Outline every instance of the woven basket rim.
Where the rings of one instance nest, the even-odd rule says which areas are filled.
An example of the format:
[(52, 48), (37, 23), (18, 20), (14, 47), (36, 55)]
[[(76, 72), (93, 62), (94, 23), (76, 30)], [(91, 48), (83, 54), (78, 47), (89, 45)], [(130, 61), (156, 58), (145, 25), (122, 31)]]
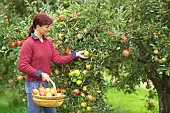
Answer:
[(64, 101), (64, 99), (58, 100), (45, 100), (33, 98), (34, 103), (39, 106), (46, 107), (58, 107), (62, 105)]
[(55, 101), (60, 102), (64, 101), (64, 99), (54, 100), (50, 99), (52, 100), (46, 100), (34, 98), (32, 99), (40, 102), (48, 102)]
[(34, 98), (41, 99), (46, 100), (44, 99), (51, 100), (55, 100), (64, 99), (66, 95), (55, 96), (51, 96), (47, 97), (49, 96), (44, 96), (36, 95), (32, 94)]

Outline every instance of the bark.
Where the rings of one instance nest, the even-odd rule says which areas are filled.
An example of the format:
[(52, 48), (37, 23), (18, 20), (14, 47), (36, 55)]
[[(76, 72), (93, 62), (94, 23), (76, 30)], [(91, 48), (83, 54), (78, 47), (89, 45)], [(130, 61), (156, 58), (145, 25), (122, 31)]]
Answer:
[(158, 94), (159, 108), (159, 113), (170, 113), (170, 94), (168, 94), (166, 90), (161, 90), (163, 91), (159, 91)]
[(154, 72), (156, 71), (151, 70), (153, 71), (148, 75), (149, 79), (153, 82), (154, 86), (157, 91), (158, 95), (159, 111), (159, 113), (170, 113), (170, 79), (167, 75), (163, 74), (161, 78), (160, 75), (156, 75), (158, 74)]

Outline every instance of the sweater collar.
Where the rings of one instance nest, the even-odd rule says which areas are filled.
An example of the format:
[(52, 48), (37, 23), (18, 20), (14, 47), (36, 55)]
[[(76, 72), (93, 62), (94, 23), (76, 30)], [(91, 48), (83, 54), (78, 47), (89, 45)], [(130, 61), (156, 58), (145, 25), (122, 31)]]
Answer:
[[(31, 37), (36, 40), (36, 39), (40, 39), (33, 33), (31, 33)], [(46, 38), (44, 35), (43, 38)]]

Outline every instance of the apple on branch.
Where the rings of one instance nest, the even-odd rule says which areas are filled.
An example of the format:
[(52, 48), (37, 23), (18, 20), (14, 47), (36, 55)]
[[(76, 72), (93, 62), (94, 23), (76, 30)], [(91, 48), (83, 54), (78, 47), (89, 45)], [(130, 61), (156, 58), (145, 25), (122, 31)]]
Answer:
[(79, 89), (74, 89), (73, 93), (74, 91), (74, 94), (79, 95), (81, 94), (79, 93), (81, 93)]
[(129, 50), (123, 50), (122, 53), (123, 56), (129, 56), (130, 53)]

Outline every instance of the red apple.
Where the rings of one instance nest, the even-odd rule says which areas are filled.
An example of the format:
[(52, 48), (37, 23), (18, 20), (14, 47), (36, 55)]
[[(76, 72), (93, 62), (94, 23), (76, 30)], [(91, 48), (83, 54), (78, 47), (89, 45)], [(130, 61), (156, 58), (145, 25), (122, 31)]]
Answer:
[(75, 15), (80, 16), (81, 16), (81, 12), (79, 12)]
[(112, 32), (110, 31), (108, 31), (108, 36), (112, 35)]
[(19, 81), (23, 80), (23, 75), (22, 77), (21, 75), (17, 77), (18, 82)]
[(159, 58), (158, 57), (154, 57), (154, 61), (157, 62), (159, 62)]
[(134, 50), (130, 48), (128, 49), (129, 53), (135, 52), (134, 51)]
[(158, 38), (158, 37), (155, 33), (153, 37), (154, 39)]
[(22, 46), (23, 42), (21, 40), (17, 40), (16, 43), (17, 46)]
[(22, 95), (24, 94), (19, 94), (20, 97), (24, 96)]
[(134, 24), (130, 23), (129, 27), (132, 27), (133, 25)]
[(67, 54), (71, 54), (71, 50), (68, 48), (67, 47), (66, 52)]
[(81, 94), (79, 93), (81, 93), (79, 89), (74, 89), (74, 94), (79, 95)]
[(108, 20), (106, 20), (106, 24), (109, 24), (111, 22)]
[(96, 101), (96, 97), (94, 97), (93, 96), (92, 101)]
[(167, 13), (168, 11), (168, 9), (164, 9), (164, 11), (162, 12)]
[(61, 40), (57, 40), (56, 43), (57, 44), (62, 44), (62, 41)]
[(63, 15), (59, 15), (57, 18), (57, 22), (58, 20), (62, 20), (66, 17)]
[(38, 93), (40, 94), (38, 95), (42, 96), (46, 96), (46, 93), (43, 91), (42, 91)]
[(9, 46), (15, 48), (17, 46), (16, 42), (12, 42), (8, 45), (11, 45)]
[(8, 81), (12, 84), (14, 84), (14, 80), (12, 79)]
[(39, 92), (44, 92), (45, 90), (45, 88), (44, 87), (40, 87), (38, 88)]
[(127, 38), (126, 34), (123, 34), (122, 36), (123, 42), (127, 42), (128, 38)]
[(60, 91), (61, 93), (65, 93), (67, 91), (63, 88), (61, 88)]
[(154, 30), (152, 29), (149, 31), (152, 33), (154, 33)]
[(93, 96), (91, 95), (87, 95), (86, 97), (88, 100), (93, 101)]
[(123, 56), (129, 56), (130, 52), (127, 50), (123, 50), (122, 53)]
[(63, 15), (59, 15), (58, 18), (61, 19), (61, 20), (65, 18), (65, 16)]
[(37, 89), (33, 89), (32, 92), (35, 96), (36, 95), (39, 93), (39, 90)]
[(60, 88), (56, 88), (57, 93), (60, 93), (61, 92)]
[(62, 54), (65, 54), (66, 53), (66, 49), (62, 48), (61, 51)]

